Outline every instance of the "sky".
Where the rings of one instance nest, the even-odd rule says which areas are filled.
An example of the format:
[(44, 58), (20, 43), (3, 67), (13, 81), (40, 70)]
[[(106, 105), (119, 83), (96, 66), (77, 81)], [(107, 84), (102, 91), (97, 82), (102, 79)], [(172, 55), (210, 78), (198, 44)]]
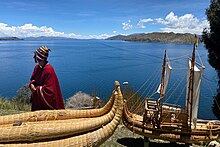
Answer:
[(137, 33), (166, 32), (183, 33), (201, 34), (203, 28), (209, 28), (209, 24), (205, 12), (209, 5), (211, 0), (0, 0), (0, 37), (17, 37), (21, 38), (28, 37), (51, 36), (84, 39), (105, 39), (105, 38), (121, 34), (126, 35)]

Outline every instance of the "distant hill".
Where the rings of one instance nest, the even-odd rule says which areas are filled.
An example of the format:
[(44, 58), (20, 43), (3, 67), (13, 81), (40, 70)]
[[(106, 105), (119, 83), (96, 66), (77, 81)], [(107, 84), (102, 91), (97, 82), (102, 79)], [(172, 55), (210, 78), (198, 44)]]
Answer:
[(183, 34), (177, 33), (160, 33), (154, 32), (156, 33), (152, 33), (144, 34), (146, 33), (137, 34), (133, 34), (125, 36), (126, 35), (119, 35), (108, 38), (106, 39), (109, 40), (122, 40), (126, 41), (143, 42), (155, 42), (172, 43), (190, 44), (194, 43), (194, 34), (187, 33)]
[(0, 41), (15, 40), (24, 40), (16, 37), (15, 37), (0, 37)]
[(75, 40), (75, 38), (71, 38), (61, 37), (49, 37), (45, 36), (42, 36), (38, 37), (27, 37), (22, 39), (27, 40)]

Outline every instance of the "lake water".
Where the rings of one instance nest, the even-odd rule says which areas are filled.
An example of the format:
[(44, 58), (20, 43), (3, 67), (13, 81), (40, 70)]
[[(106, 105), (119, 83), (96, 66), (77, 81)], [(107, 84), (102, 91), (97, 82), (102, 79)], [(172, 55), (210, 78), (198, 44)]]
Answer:
[[(185, 101), (185, 92), (181, 90), (186, 86), (186, 81), (185, 81), (187, 57), (191, 55), (192, 45), (164, 43), (144, 43), (119, 41), (97, 40), (56, 40), (52, 41), (0, 41), (0, 96), (9, 97), (16, 95), (16, 91), (25, 84), (28, 83), (35, 64), (33, 58), (33, 52), (42, 45), (48, 46), (51, 50), (50, 55), (48, 59), (55, 69), (62, 89), (63, 97), (66, 99), (71, 96), (80, 91), (90, 94), (94, 91), (96, 91), (98, 96), (106, 100), (111, 94), (113, 87), (113, 81), (118, 80), (121, 84), (122, 88), (126, 88), (122, 84), (125, 80), (129, 83), (129, 86), (140, 92), (143, 97), (146, 97), (154, 92), (160, 80), (162, 59), (163, 59), (164, 49), (167, 49), (167, 53), (173, 67), (171, 75), (170, 84), (167, 91), (171, 96), (167, 97), (169, 102), (174, 102), (178, 104), (184, 105)], [(207, 52), (201, 43), (197, 49), (202, 61), (206, 68), (204, 72), (204, 78), (202, 82), (200, 102), (199, 105), (199, 118), (215, 119), (211, 107), (213, 103), (213, 99), (212, 96), (216, 94), (217, 82), (217, 77), (213, 68), (211, 68), (207, 61)]]

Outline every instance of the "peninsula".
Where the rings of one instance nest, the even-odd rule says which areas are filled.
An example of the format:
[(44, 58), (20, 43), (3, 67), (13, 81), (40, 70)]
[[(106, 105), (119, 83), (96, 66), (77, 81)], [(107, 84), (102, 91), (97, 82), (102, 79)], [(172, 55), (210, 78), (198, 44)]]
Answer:
[(194, 42), (194, 34), (187, 33), (183, 34), (177, 33), (170, 32), (172, 33), (165, 33), (156, 32), (152, 33), (146, 33), (148, 34), (142, 33), (138, 34), (124, 35), (119, 35), (108, 38), (105, 40), (121, 40), (125, 41), (142, 42), (153, 42), (170, 43), (188, 44), (190, 44)]
[(0, 37), (0, 41), (4, 41), (13, 40), (24, 40), (16, 37)]

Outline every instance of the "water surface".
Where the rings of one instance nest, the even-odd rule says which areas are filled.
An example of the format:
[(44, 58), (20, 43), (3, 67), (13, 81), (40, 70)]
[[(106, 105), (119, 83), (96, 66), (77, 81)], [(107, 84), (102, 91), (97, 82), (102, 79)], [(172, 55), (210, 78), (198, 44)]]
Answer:
[[(92, 40), (56, 40), (52, 41), (0, 41), (0, 95), (6, 97), (11, 97), (15, 95), (17, 90), (25, 84), (29, 82), (30, 77), (35, 64), (33, 60), (33, 52), (42, 45), (48, 46), (51, 50), (50, 55), (48, 59), (55, 69), (62, 89), (63, 97), (66, 99), (71, 96), (80, 91), (90, 94), (94, 91), (96, 91), (98, 96), (106, 100), (111, 94), (113, 87), (113, 83), (116, 79), (121, 83), (128, 81), (130, 87), (132, 87), (140, 92), (144, 98), (146, 97), (154, 92), (160, 80), (161, 72), (161, 67), (164, 49), (167, 49), (167, 53), (173, 67), (171, 75), (170, 84), (168, 88), (168, 92), (171, 96), (166, 98), (168, 98), (167, 102), (175, 103), (183, 105), (185, 104), (185, 91), (183, 90), (186, 85), (185, 77), (186, 75), (187, 56), (191, 56), (192, 45), (186, 44), (156, 43), (127, 42), (121, 41)], [(199, 106), (199, 117), (202, 118), (211, 119), (215, 118), (212, 112), (211, 108), (213, 101), (212, 96), (216, 93), (217, 83), (217, 77), (213, 68), (211, 68), (207, 61), (207, 52), (201, 44), (197, 49), (202, 61), (206, 68), (204, 72), (205, 79), (202, 80), (201, 94)], [(139, 89), (143, 85), (143, 89)], [(123, 85), (121, 89), (125, 88)], [(199, 62), (198, 55), (197, 58)]]

